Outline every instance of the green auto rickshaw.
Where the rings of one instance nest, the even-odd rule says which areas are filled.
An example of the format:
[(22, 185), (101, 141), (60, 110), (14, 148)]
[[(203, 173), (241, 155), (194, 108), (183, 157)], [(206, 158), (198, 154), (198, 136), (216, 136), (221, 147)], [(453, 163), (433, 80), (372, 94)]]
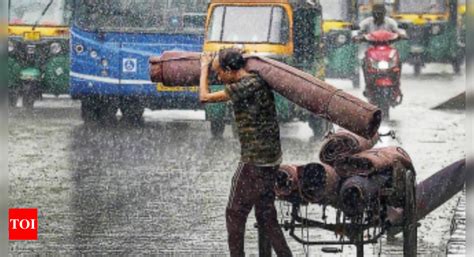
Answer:
[(419, 75), (423, 66), (427, 63), (447, 63), (452, 65), (453, 69), (456, 74), (460, 72), (460, 67), (463, 61), (463, 47), (459, 44), (458, 21), (458, 0), (395, 0), (391, 15), (407, 32), (409, 40), (397, 42), (396, 45), (400, 53), (401, 60), (413, 65), (415, 75)]
[(351, 79), (354, 88), (358, 88), (360, 84), (358, 53), (358, 45), (351, 40), (352, 36), (352, 25), (356, 23), (358, 19), (357, 14), (357, 0), (320, 0), (323, 11), (324, 46), (325, 57), (326, 77), (331, 78)]
[(43, 93), (47, 93), (56, 95), (68, 93), (69, 83), (69, 22), (71, 15), (71, 0), (50, 0), (46, 1), (30, 0), (9, 0), (8, 48), (8, 76), (9, 104), (16, 107), (17, 99), (21, 96), (23, 100), (23, 106), (28, 109), (33, 108), (34, 102), (41, 97)]
[[(254, 53), (281, 61), (312, 74), (320, 79), (324, 79), (324, 64), (323, 55), (321, 6), (318, 1), (309, 2), (298, 0), (212, 0), (208, 8), (208, 15), (206, 25), (206, 36), (203, 48), (205, 52), (216, 52), (223, 48), (237, 47), (248, 53)], [(275, 93), (278, 118), (280, 122), (288, 122), (298, 120), (307, 121), (315, 137), (321, 137), (331, 128), (331, 124), (324, 119), (313, 115), (289, 101), (281, 95)], [(212, 135), (217, 136), (223, 135), (225, 124), (232, 122), (232, 106), (228, 103), (206, 104), (206, 120), (210, 121)], [(213, 85), (210, 89), (214, 91), (222, 90), (223, 85)]]
[(457, 28), (458, 34), (458, 39), (460, 47), (463, 49), (463, 54), (465, 55), (466, 35), (466, 0), (458, 0), (458, 8), (457, 12), (458, 18)]

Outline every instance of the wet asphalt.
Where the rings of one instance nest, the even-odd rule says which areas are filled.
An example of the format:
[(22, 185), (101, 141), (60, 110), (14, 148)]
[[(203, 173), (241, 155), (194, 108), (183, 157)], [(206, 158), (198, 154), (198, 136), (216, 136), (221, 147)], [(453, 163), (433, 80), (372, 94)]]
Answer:
[[(120, 122), (112, 126), (84, 125), (80, 118), (80, 103), (64, 97), (54, 98), (48, 97), (37, 103), (33, 113), (26, 113), (21, 107), (9, 111), (9, 207), (33, 207), (39, 210), (39, 241), (10, 242), (10, 255), (97, 256), (124, 256), (149, 255), (172, 256), (227, 256), (225, 220), (224, 215), (232, 176), (239, 158), (239, 145), (228, 126), (222, 139), (211, 138), (209, 124), (203, 120), (202, 112), (146, 111), (144, 124), (136, 126)], [(465, 156), (465, 114), (461, 111), (435, 111), (429, 109), (463, 91), (465, 83), (464, 76), (453, 76), (449, 66), (435, 65), (417, 79), (407, 71), (403, 78), (402, 89), (405, 95), (404, 104), (392, 110), (390, 121), (383, 124), (383, 129), (395, 129), (398, 140), (382, 142), (386, 145), (399, 144), (411, 155), (418, 173), (418, 181), (425, 179), (443, 167)], [(449, 227), (457, 196), (423, 220), (418, 233), (419, 255), (444, 255), (449, 234)], [(316, 161), (321, 142), (311, 137), (310, 129), (305, 123), (282, 124), (282, 146), (284, 153), (284, 163), (302, 164)], [(256, 230), (253, 226), (255, 219), (252, 212), (247, 224), (246, 251), (248, 255), (258, 255)], [(322, 256), (321, 247), (316, 246), (305, 249), (289, 236), (288, 241), (296, 256)], [(393, 241), (382, 240), (381, 256), (401, 255), (402, 240), (399, 236)], [(328, 80), (333, 84), (362, 98), (362, 89), (352, 89), (348, 81)], [(335, 239), (334, 234), (323, 231), (311, 231), (311, 239)], [(355, 256), (354, 247), (345, 246), (342, 253), (323, 256)], [(366, 246), (366, 256), (378, 256), (380, 245)], [(308, 213), (318, 219), (322, 213), (319, 208), (313, 206)], [(281, 216), (287, 213), (283, 203), (277, 203)]]

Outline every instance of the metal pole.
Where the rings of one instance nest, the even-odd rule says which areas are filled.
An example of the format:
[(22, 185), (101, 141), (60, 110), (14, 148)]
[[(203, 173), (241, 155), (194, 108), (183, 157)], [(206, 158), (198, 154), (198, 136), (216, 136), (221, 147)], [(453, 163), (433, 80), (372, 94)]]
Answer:
[(357, 257), (364, 257), (364, 244), (362, 243), (363, 241), (363, 230), (361, 230), (360, 232), (359, 230), (359, 235), (357, 237), (357, 241), (356, 245), (357, 249)]
[(405, 193), (405, 210), (404, 214), (405, 218), (403, 232), (403, 257), (412, 257), (417, 255), (417, 230), (416, 207), (416, 179), (414, 171), (410, 170), (406, 172), (405, 186), (406, 184)]

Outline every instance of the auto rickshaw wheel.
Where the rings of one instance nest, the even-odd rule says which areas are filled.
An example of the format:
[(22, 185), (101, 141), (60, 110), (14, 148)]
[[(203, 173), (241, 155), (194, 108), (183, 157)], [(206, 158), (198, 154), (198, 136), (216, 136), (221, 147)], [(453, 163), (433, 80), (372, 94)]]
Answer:
[(39, 93), (38, 94), (39, 86), (39, 82), (35, 81), (28, 81), (23, 84), (22, 91), (22, 102), (23, 108), (24, 108), (28, 110), (32, 110), (34, 106), (34, 103)]
[(211, 120), (210, 123), (211, 133), (213, 137), (222, 137), (225, 129), (225, 122), (222, 120)]
[(18, 93), (14, 90), (10, 89), (8, 94), (9, 106), (15, 108), (17, 106), (18, 98)]
[(353, 88), (360, 88), (360, 77), (358, 69), (357, 69), (356, 73), (351, 77), (351, 81), (352, 81)]
[(310, 115), (308, 119), (308, 124), (311, 129), (312, 130), (314, 139), (320, 139), (324, 137), (327, 133), (329, 131), (333, 128), (332, 123), (331, 123), (323, 118), (314, 115)]
[(453, 70), (456, 75), (459, 75), (461, 72), (461, 62), (458, 60), (453, 60), (452, 62)]
[(414, 66), (414, 74), (415, 76), (419, 76), (421, 74), (422, 64), (420, 63), (415, 63)]

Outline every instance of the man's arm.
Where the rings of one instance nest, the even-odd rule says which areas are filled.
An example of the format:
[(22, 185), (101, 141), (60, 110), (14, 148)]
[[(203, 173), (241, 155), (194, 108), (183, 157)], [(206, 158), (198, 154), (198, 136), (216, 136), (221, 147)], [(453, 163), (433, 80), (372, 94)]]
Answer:
[(405, 30), (398, 27), (398, 25), (397, 21), (391, 18), (387, 17), (386, 18), (387, 22), (391, 28), (392, 32), (397, 33), (400, 37), (401, 38), (407, 38), (407, 34)]
[(199, 91), (199, 98), (201, 103), (226, 102), (225, 101), (231, 100), (227, 93), (223, 90), (216, 92), (210, 93), (209, 90), (208, 80), (209, 70), (210, 63), (212, 62), (212, 58), (208, 55), (203, 55), (201, 59), (201, 71)]

